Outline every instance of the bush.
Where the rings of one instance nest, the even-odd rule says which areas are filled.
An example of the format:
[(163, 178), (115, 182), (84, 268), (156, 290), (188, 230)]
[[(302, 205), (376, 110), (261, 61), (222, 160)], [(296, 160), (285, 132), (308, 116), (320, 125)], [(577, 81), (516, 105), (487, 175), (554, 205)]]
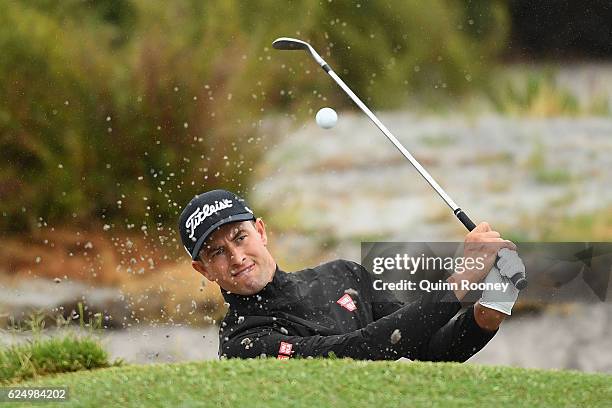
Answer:
[(120, 360), (113, 363), (109, 362), (108, 354), (95, 339), (88, 337), (79, 338), (75, 335), (65, 335), (64, 337), (43, 339), (37, 338), (25, 344), (12, 346), (5, 349), (0, 349), (0, 382), (9, 383), (43, 375), (107, 367), (121, 364)]
[(3, 2), (0, 8), (0, 139), (0, 227), (5, 231), (28, 231), (46, 223), (70, 222), (88, 228), (99, 223), (150, 230), (174, 223), (181, 206), (199, 191), (223, 186), (246, 194), (251, 174), (266, 145), (265, 134), (260, 133), (262, 116), (279, 111), (305, 116), (322, 105), (350, 106), (350, 102), (307, 56), (272, 51), (271, 40), (282, 35), (295, 36), (311, 41), (350, 86), (375, 108), (397, 106), (415, 91), (460, 92), (485, 80), (487, 60), (499, 48), (504, 37), (504, 14), (499, 2), (433, 0), (429, 2), (392, 0), (360, 3), (305, 0), (288, 5), (273, 0), (255, 2), (182, 0), (171, 2), (142, 0), (122, 1), (41, 0), (30, 2)]

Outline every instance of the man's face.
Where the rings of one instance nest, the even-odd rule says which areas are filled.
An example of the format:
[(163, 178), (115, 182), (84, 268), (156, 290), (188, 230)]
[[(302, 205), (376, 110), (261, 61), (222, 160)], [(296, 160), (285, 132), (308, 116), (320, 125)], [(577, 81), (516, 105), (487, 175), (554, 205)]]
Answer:
[(230, 223), (222, 226), (208, 237), (200, 252), (200, 259), (192, 262), (192, 266), (209, 280), (217, 282), (220, 287), (230, 292), (245, 295), (250, 295), (261, 291), (266, 284), (271, 281), (277, 266), (267, 248), (267, 238), (263, 221), (259, 218), (254, 224), (250, 221)]

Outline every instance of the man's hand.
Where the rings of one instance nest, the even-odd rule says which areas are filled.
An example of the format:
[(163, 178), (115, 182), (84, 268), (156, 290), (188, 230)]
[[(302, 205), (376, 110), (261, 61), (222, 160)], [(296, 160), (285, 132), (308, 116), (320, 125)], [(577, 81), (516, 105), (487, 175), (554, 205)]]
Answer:
[(485, 280), (486, 283), (490, 283), (492, 288), (494, 284), (500, 284), (504, 283), (508, 285), (505, 291), (503, 289), (497, 290), (492, 289), (483, 291), (479, 304), (490, 309), (496, 310), (507, 315), (511, 315), (512, 308), (518, 297), (519, 291), (511, 282), (509, 277), (517, 273), (525, 273), (525, 268), (523, 262), (515, 251), (506, 251), (506, 253), (500, 255), (500, 259), (497, 264), (500, 269), (493, 267)]
[(502, 248), (507, 248), (516, 251), (516, 245), (510, 241), (502, 239), (499, 232), (492, 230), (488, 223), (482, 222), (473, 230), (466, 235), (464, 246), (464, 258), (475, 260), (479, 258), (483, 261), (480, 268), (478, 262), (471, 262), (477, 265), (460, 273), (456, 272), (452, 276), (448, 278), (447, 282), (456, 282), (458, 287), (454, 292), (458, 300), (462, 300), (468, 291), (461, 288), (460, 282), (465, 279), (471, 283), (481, 281), (491, 269), (497, 257), (498, 251)]
[(510, 250), (506, 248), (502, 248), (498, 253), (499, 258), (497, 262), (497, 266), (502, 276), (510, 279), (518, 273), (523, 275), (525, 278), (525, 266), (522, 260), (518, 255), (517, 251)]

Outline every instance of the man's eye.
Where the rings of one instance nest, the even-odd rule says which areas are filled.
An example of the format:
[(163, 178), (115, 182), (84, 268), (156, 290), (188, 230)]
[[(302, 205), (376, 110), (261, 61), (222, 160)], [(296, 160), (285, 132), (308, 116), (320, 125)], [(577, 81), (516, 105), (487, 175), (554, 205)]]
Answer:
[(223, 249), (217, 249), (219, 250), (215, 250), (212, 254), (212, 256), (213, 258), (217, 256), (222, 254), (223, 253)]
[(248, 235), (243, 235), (241, 236), (240, 236), (236, 239), (239, 241), (243, 241), (247, 236)]

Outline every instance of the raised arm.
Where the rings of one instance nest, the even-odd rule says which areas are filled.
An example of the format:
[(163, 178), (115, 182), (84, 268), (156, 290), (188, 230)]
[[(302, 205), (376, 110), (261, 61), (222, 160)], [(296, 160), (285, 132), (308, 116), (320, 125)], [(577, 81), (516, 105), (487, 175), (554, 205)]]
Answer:
[[(464, 362), (479, 351), (496, 335), (498, 327), (506, 316), (499, 312), (476, 303), (447, 323), (433, 334), (428, 342), (421, 347), (411, 358), (427, 361), (451, 361)], [(377, 320), (401, 308), (403, 305), (391, 291), (371, 291), (373, 319)], [(371, 285), (368, 272), (362, 268), (362, 273), (367, 284)], [(411, 330), (408, 326), (405, 330)], [(462, 298), (466, 294), (462, 293)]]

